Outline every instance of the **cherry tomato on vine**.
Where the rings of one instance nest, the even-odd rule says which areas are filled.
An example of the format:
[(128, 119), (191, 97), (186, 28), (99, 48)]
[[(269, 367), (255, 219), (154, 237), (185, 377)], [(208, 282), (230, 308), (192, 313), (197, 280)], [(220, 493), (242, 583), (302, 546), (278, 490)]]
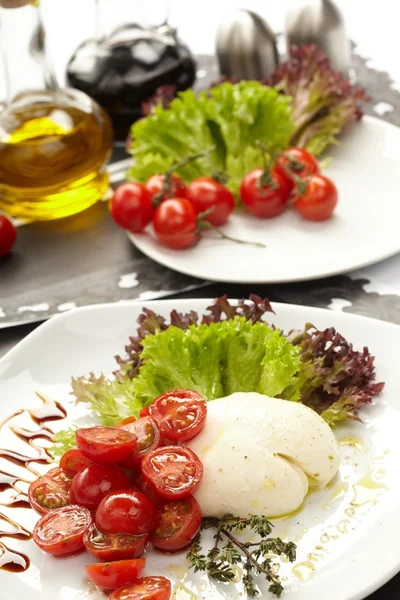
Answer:
[(37, 546), (45, 552), (55, 556), (65, 556), (77, 553), (84, 548), (83, 537), (92, 524), (92, 517), (90, 512), (85, 508), (77, 506), (67, 506), (58, 510), (52, 511), (43, 516), (36, 524), (33, 531), (33, 539)]
[(262, 182), (266, 172), (262, 169), (255, 169), (244, 177), (241, 184), (240, 191), (241, 199), (249, 211), (256, 216), (262, 218), (272, 218), (282, 213), (287, 203), (289, 195), (289, 188), (285, 180), (275, 169), (271, 169), (270, 174), (270, 182), (264, 185)]
[(314, 174), (307, 181), (307, 186), (305, 192), (296, 198), (294, 204), (294, 208), (306, 219), (314, 221), (320, 221), (328, 219), (332, 214), (336, 206), (338, 199), (338, 193), (335, 184), (328, 177), (318, 174)]
[(137, 439), (133, 433), (122, 428), (112, 427), (95, 426), (95, 427), (77, 429), (76, 434), (75, 433), (77, 446), (84, 456), (96, 463), (116, 465), (122, 461), (130, 455), (136, 445)]
[(193, 181), (188, 187), (187, 192), (187, 198), (193, 205), (197, 214), (210, 210), (212, 211), (207, 215), (203, 219), (215, 226), (220, 226), (224, 224), (234, 209), (235, 201), (233, 195), (227, 187), (221, 183), (210, 177), (199, 177)]
[(150, 535), (149, 539), (153, 546), (163, 551), (172, 552), (184, 549), (191, 543), (200, 529), (202, 518), (200, 507), (198, 503), (194, 497), (190, 495), (184, 499), (167, 502), (160, 507), (158, 513), (159, 518), (157, 527)]
[(165, 246), (174, 249), (183, 249), (193, 246), (199, 239), (197, 214), (192, 204), (187, 199), (175, 197), (167, 200), (161, 203), (154, 213), (153, 222), (154, 231), (160, 243)]
[(172, 587), (170, 581), (166, 578), (162, 576), (143, 577), (135, 583), (128, 586), (124, 586), (113, 591), (110, 596), (109, 600), (170, 600), (172, 591)]
[(142, 462), (142, 471), (143, 475), (153, 486), (156, 490), (158, 494), (167, 499), (178, 499), (183, 498), (193, 493), (198, 487), (201, 481), (203, 474), (203, 466), (200, 460), (194, 452), (189, 448), (177, 446), (167, 446), (156, 449), (145, 456)]
[(85, 457), (83, 455), (79, 449), (73, 448), (64, 453), (60, 460), (60, 466), (66, 474), (72, 477), (81, 470), (86, 467), (93, 463), (92, 461)]
[(170, 440), (182, 442), (190, 440), (198, 434), (204, 428), (207, 412), (207, 404), (200, 394), (192, 390), (173, 390), (156, 398), (149, 408), (150, 414), (156, 422), (163, 436)]
[(148, 540), (148, 534), (137, 536), (123, 533), (113, 534), (106, 534), (99, 531), (93, 524), (90, 529), (85, 534), (83, 540), (86, 550), (93, 556), (101, 562), (105, 562), (137, 558), (141, 555), (146, 547)]
[(30, 486), (28, 492), (29, 501), (32, 508), (41, 515), (51, 511), (64, 507), (70, 504), (70, 496), (71, 478), (64, 472), (62, 468), (52, 468), (44, 475), (35, 480)]
[(150, 193), (142, 183), (136, 182), (128, 182), (119, 186), (115, 191), (110, 203), (110, 212), (115, 223), (124, 229), (134, 233), (140, 233), (151, 221), (153, 216), (154, 210)]
[[(303, 180), (314, 174), (319, 173), (319, 164), (316, 158), (310, 152), (303, 148), (299, 148), (293, 147), (283, 152), (278, 158), (275, 164), (275, 169), (286, 181), (291, 191), (295, 185), (294, 179), (297, 177)], [(290, 175), (289, 170), (293, 173), (294, 177)]]
[(0, 258), (1, 258), (9, 253), (13, 247), (17, 237), (17, 233), (16, 228), (12, 222), (4, 215), (0, 215)]
[[(161, 202), (172, 197), (181, 197), (185, 198), (187, 191), (187, 187), (183, 180), (176, 174), (172, 174), (170, 182), (171, 186), (171, 192), (167, 192), (158, 200)], [(149, 193), (152, 200), (153, 200), (159, 195), (164, 184), (165, 179), (165, 175), (154, 175), (146, 182), (145, 186)]]
[(110, 591), (127, 584), (134, 583), (142, 575), (146, 562), (144, 558), (120, 560), (115, 562), (109, 562), (86, 565), (85, 570), (88, 577), (94, 584), (103, 590)]
[(123, 470), (117, 466), (92, 464), (78, 472), (75, 476), (72, 481), (70, 492), (70, 499), (72, 504), (77, 504), (85, 507), (91, 510), (95, 510), (103, 498), (110, 492), (122, 489), (129, 489), (131, 486), (129, 478)]
[(156, 508), (150, 500), (142, 493), (138, 491), (125, 489), (121, 491), (112, 492), (105, 497), (100, 503), (96, 512), (96, 526), (101, 532), (114, 534), (122, 532), (134, 535), (140, 535), (151, 532), (157, 525), (157, 513)]

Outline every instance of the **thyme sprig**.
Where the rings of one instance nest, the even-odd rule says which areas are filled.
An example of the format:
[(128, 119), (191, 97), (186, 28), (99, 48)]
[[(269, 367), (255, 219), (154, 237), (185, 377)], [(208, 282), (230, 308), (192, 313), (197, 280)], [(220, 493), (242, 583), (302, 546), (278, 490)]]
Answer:
[[(211, 518), (204, 518), (202, 524), (202, 530), (215, 528), (214, 545), (205, 555), (201, 543), (201, 532), (196, 537), (187, 554), (187, 558), (194, 572), (203, 571), (207, 573), (209, 577), (223, 583), (234, 582), (237, 576), (235, 565), (240, 564), (243, 569), (243, 584), (248, 597), (253, 598), (260, 594), (255, 582), (254, 577), (262, 574), (270, 584), (268, 591), (279, 598), (284, 590), (279, 577), (274, 571), (271, 555), (284, 556), (292, 563), (296, 558), (296, 545), (292, 542), (284, 542), (279, 538), (271, 538), (272, 524), (266, 517), (250, 515), (246, 518), (239, 518), (228, 515), (221, 519)], [(234, 534), (250, 528), (256, 535), (260, 536), (260, 540), (256, 542), (243, 542)]]

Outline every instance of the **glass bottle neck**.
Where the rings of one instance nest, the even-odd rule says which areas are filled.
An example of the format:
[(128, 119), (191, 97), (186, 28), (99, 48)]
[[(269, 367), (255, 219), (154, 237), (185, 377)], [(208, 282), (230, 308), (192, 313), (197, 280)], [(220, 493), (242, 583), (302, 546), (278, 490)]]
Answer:
[(2, 8), (0, 3), (0, 47), (3, 57), (2, 79), (0, 79), (0, 103), (6, 99), (10, 102), (17, 96), (26, 92), (47, 90), (54, 93), (58, 91), (58, 85), (46, 51), (46, 43), (45, 32), (41, 16), (40, 8), (29, 5), (13, 10)]

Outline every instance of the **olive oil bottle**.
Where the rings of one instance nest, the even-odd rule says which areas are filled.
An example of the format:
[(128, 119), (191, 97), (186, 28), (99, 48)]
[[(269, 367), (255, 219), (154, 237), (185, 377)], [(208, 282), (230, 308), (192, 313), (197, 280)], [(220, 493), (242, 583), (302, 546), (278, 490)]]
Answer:
[[(40, 14), (40, 7), (26, 6), (11, 10), (0, 7), (0, 39), (3, 49), (5, 79), (8, 87), (7, 95), (0, 110), (0, 210), (12, 216), (33, 220), (55, 219), (76, 213), (88, 207), (105, 195), (109, 185), (106, 167), (112, 146), (112, 128), (108, 116), (92, 99), (82, 92), (76, 90), (59, 88), (46, 53), (44, 29)], [(25, 40), (18, 34), (18, 48), (11, 32), (26, 31), (26, 27), (18, 29), (18, 18), (26, 17), (29, 11), (34, 25), (30, 31), (30, 40)], [(27, 56), (25, 63), (20, 60), (24, 50)], [(23, 81), (15, 82), (15, 73)], [(24, 78), (25, 74), (28, 88), (24, 89)], [(15, 61), (18, 57), (18, 70)]]

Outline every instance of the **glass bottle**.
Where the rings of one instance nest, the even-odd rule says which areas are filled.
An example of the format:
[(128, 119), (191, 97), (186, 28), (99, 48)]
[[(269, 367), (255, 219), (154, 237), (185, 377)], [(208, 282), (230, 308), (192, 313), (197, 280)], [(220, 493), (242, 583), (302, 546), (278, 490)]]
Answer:
[(125, 139), (133, 122), (141, 116), (143, 103), (153, 96), (158, 88), (166, 85), (175, 87), (176, 91), (184, 90), (194, 83), (196, 72), (196, 65), (193, 56), (187, 46), (178, 38), (176, 30), (168, 24), (168, 0), (153, 0), (149, 2), (118, 0), (97, 0), (97, 39), (87, 40), (76, 50), (67, 67), (67, 77), (70, 85), (83, 91), (95, 99), (108, 113), (112, 120), (117, 139)]
[(112, 147), (112, 129), (108, 117), (98, 105), (84, 93), (73, 89), (59, 89), (46, 49), (46, 38), (40, 8), (37, 2), (10, 10), (13, 4), (21, 4), (24, 0), (0, 0), (0, 39), (3, 56), (3, 78), (0, 82), (0, 209), (12, 216), (33, 220), (45, 220), (68, 216), (89, 207), (104, 195), (109, 185), (106, 166)]

